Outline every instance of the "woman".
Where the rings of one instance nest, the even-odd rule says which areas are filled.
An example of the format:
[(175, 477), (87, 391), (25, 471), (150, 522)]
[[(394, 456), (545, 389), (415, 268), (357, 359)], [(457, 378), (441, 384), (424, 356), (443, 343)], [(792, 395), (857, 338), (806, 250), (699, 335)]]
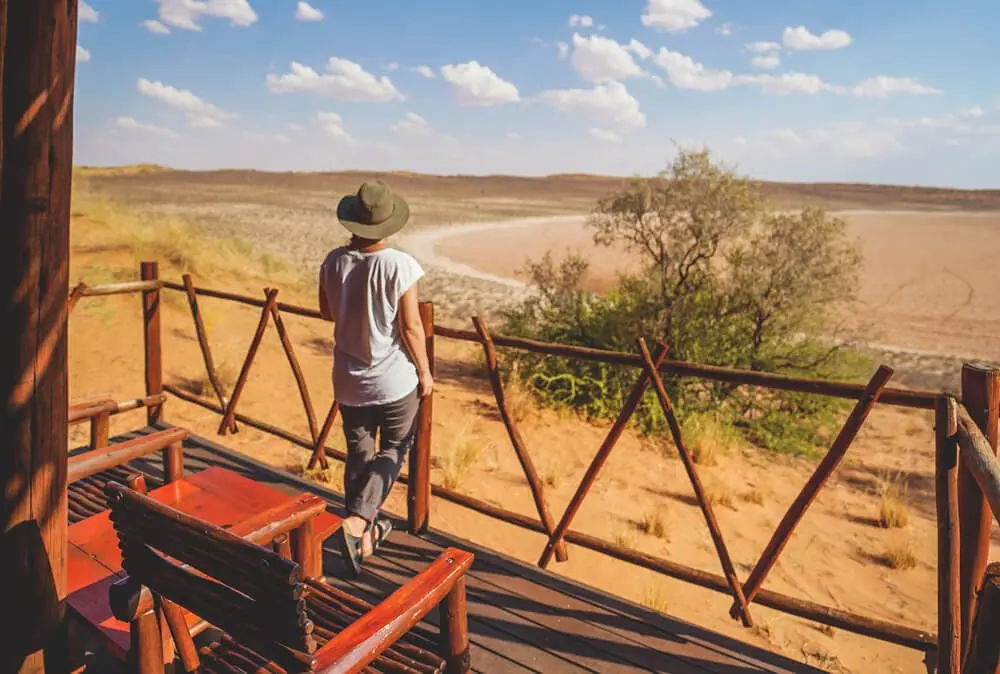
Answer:
[[(401, 229), (409, 219), (409, 206), (380, 179), (364, 182), (356, 194), (343, 197), (338, 206), (337, 219), (353, 235), (349, 243), (330, 252), (321, 266), (319, 282), (319, 307), (324, 319), (334, 321), (334, 351), (333, 382), (335, 398), (339, 401), (348, 455), (345, 472), (346, 517), (341, 528), (341, 545), (347, 569), (357, 576), (362, 559), (372, 554), (390, 532), (390, 521), (377, 516), (393, 485), (414, 442), (419, 398), (431, 394), (433, 385), (419, 312), (416, 283), (425, 273), (415, 259), (404, 252), (386, 247), (384, 240)], [(376, 432), (381, 436), (376, 452)]]

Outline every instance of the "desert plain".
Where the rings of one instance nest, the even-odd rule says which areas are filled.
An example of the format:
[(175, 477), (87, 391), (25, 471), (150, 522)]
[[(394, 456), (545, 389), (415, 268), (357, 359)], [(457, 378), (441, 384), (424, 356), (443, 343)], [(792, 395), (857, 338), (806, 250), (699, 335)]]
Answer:
[[(273, 174), (245, 171), (189, 172), (130, 166), (122, 169), (77, 169), (74, 187), (71, 282), (97, 283), (136, 278), (139, 260), (158, 259), (165, 279), (191, 273), (199, 285), (256, 295), (265, 287), (279, 287), (281, 300), (314, 306), (316, 267), (329, 249), (347, 240), (332, 215), (338, 195), (355, 190), (362, 174)], [(862, 245), (865, 261), (854, 326), (878, 359), (896, 369), (893, 385), (955, 391), (962, 361), (1000, 361), (1000, 268), (991, 259), (1000, 246), (1000, 193), (861, 185), (762, 185), (760, 189), (782, 209), (818, 205), (840, 213)], [(875, 409), (846, 458), (797, 530), (764, 586), (790, 595), (934, 632), (936, 623), (933, 413), (882, 406)], [(602, 290), (630, 253), (594, 247), (584, 224), (586, 212), (621, 180), (588, 176), (534, 178), (395, 175), (383, 175), (412, 202), (413, 223), (395, 242), (425, 264), (420, 298), (434, 302), (438, 324), (468, 328), (472, 314), (489, 315), (525, 291), (518, 270), (528, 257), (578, 250), (592, 261), (591, 289)], [(551, 565), (551, 570), (718, 632), (770, 648), (830, 672), (923, 672), (922, 657), (915, 652), (755, 606), (756, 627), (747, 630), (728, 618), (729, 598), (571, 546), (569, 561)], [(574, 528), (624, 546), (717, 573), (720, 566), (684, 471), (670, 443), (626, 432), (574, 523)], [(531, 494), (498, 416), (477, 345), (438, 339), (432, 481), (533, 517)], [(706, 435), (691, 439), (739, 575), (745, 579), (781, 517), (818, 462), (818, 456), (788, 457)], [(70, 400), (100, 396), (128, 399), (142, 393), (141, 317), (136, 297), (84, 298), (70, 317)], [(527, 392), (512, 391), (516, 416), (556, 517), (563, 512), (608, 427), (536, 406)], [(274, 330), (269, 330), (253, 367), (239, 411), (305, 435), (308, 429), (295, 384)], [(542, 537), (434, 498), (431, 525), (534, 564), (545, 542)], [(182, 295), (166, 293), (163, 330), (165, 382), (211, 397), (187, 304)], [(259, 316), (253, 309), (206, 298), (202, 307), (220, 377), (232, 386)], [(287, 322), (319, 415), (331, 404), (332, 325), (288, 315)], [(306, 453), (282, 441), (245, 427), (223, 443), (281, 468), (302, 473)], [(167, 419), (212, 438), (219, 418), (196, 406), (170, 398)], [(340, 490), (342, 474), (335, 461), (330, 471), (307, 474)], [(405, 514), (405, 488), (395, 488), (388, 510)], [(112, 429), (125, 431), (137, 421), (123, 414)], [(338, 423), (327, 444), (343, 449)], [(1000, 535), (994, 530), (993, 559), (1000, 559)]]

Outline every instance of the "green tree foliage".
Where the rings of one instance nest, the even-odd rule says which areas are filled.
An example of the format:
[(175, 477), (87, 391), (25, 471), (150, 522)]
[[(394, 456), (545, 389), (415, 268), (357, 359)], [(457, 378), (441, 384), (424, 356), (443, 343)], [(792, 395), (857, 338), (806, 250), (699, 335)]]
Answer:
[[(536, 293), (504, 313), (504, 333), (560, 343), (634, 352), (637, 337), (666, 342), (672, 359), (750, 370), (836, 379), (856, 379), (868, 365), (853, 351), (835, 345), (838, 313), (856, 296), (862, 260), (858, 243), (848, 238), (845, 222), (815, 208), (792, 214), (773, 210), (758, 194), (751, 182), (712, 160), (708, 152), (682, 151), (664, 173), (653, 179), (632, 179), (618, 192), (600, 200), (588, 219), (596, 244), (626, 248), (638, 263), (602, 295), (582, 289), (589, 269), (586, 259), (572, 255), (557, 263), (548, 252), (539, 262), (528, 261), (526, 270)], [(664, 382), (681, 414), (710, 412), (757, 444), (785, 452), (809, 452), (844, 403), (820, 397), (672, 378)], [(527, 354), (508, 354), (509, 361), (545, 403), (572, 408), (593, 419), (616, 416), (637, 377), (637, 369)], [(662, 431), (663, 416), (652, 392), (648, 392), (637, 417), (644, 431)]]

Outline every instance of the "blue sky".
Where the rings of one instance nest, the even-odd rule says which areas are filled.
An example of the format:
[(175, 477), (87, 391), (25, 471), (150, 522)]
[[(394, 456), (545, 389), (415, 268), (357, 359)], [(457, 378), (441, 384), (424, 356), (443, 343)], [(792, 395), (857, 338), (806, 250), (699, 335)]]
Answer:
[(148, 162), (183, 168), (252, 168), (268, 170), (405, 170), (438, 173), (542, 175), (552, 173), (653, 174), (664, 167), (678, 146), (708, 147), (715, 156), (758, 178), (796, 181), (845, 181), (1000, 188), (1000, 45), (994, 30), (1000, 23), (1000, 4), (992, 0), (909, 0), (465, 0), (364, 0), (90, 0), (81, 4), (76, 97), (76, 164), (103, 165)]

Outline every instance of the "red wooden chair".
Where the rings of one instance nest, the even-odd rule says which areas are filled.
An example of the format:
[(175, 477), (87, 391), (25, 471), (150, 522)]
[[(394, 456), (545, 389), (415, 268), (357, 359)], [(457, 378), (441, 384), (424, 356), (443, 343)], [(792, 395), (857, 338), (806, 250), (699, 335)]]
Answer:
[[(304, 577), (302, 567), (269, 549), (254, 544), (230, 532), (180, 512), (113, 481), (105, 487), (127, 577), (111, 586), (111, 605), (116, 617), (130, 624), (136, 669), (140, 674), (162, 674), (164, 667), (160, 629), (161, 615), (177, 647), (185, 672), (358, 672), (362, 671), (467, 672), (469, 666), (464, 574), (473, 562), (473, 554), (449, 547), (435, 562), (375, 607), (364, 603), (320, 579)], [(225, 633), (222, 637), (197, 649), (180, 609), (191, 612)], [(436, 606), (441, 607), (441, 627), (436, 647), (431, 632), (417, 624)]]

